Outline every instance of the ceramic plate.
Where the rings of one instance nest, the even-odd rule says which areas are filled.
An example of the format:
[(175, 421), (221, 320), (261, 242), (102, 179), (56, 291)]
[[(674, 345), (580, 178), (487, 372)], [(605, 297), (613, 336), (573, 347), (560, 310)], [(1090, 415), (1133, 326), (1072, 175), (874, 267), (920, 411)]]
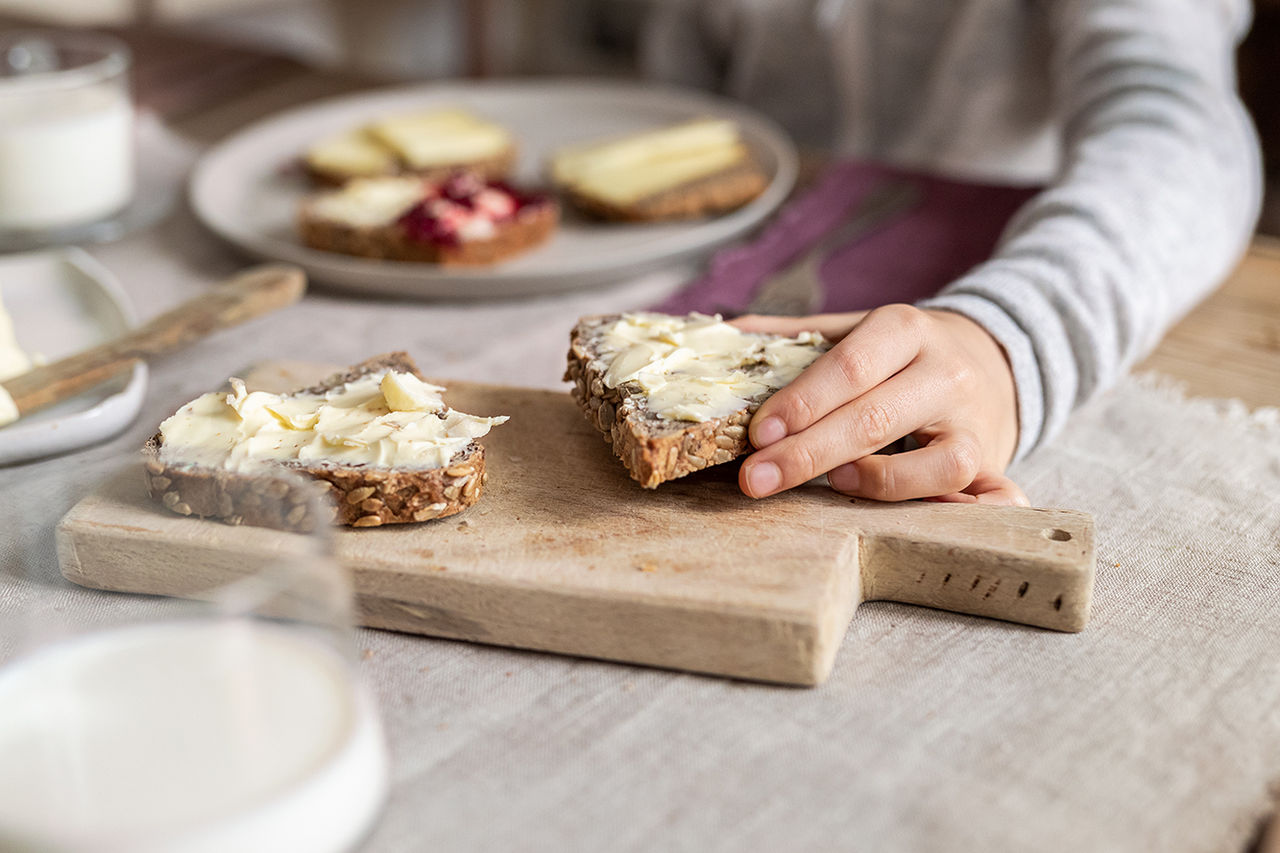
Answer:
[[(315, 282), (363, 293), (428, 298), (495, 298), (538, 294), (612, 282), (678, 259), (702, 254), (756, 226), (786, 198), (796, 178), (796, 149), (779, 126), (738, 104), (700, 93), (637, 84), (537, 81), (416, 85), (320, 102), (277, 115), (243, 130), (205, 154), (193, 174), (189, 192), (196, 215), (216, 233), (252, 256), (294, 263), (305, 268)], [(647, 129), (702, 115), (735, 119), (772, 180), (765, 192), (750, 204), (723, 216), (674, 224), (607, 224), (592, 222), (565, 211), (563, 224), (548, 244), (504, 263), (477, 270), (444, 269), (430, 264), (361, 259), (305, 248), (294, 234), (298, 201), (311, 189), (295, 165), (300, 152), (317, 139), (387, 115), (444, 106), (460, 106), (507, 126), (516, 137), (520, 155), (514, 181), (524, 185), (540, 185), (548, 154), (564, 145)]]
[[(126, 298), (113, 276), (90, 256), (77, 248), (0, 256), (0, 298), (14, 323), (18, 344), (29, 354), (53, 361), (122, 334), (133, 325), (134, 316)], [(146, 387), (147, 370), (141, 363), (123, 377), (63, 403), (29, 416), (0, 429), (0, 464), (9, 464), (73, 450), (108, 439), (127, 427), (139, 413)]]

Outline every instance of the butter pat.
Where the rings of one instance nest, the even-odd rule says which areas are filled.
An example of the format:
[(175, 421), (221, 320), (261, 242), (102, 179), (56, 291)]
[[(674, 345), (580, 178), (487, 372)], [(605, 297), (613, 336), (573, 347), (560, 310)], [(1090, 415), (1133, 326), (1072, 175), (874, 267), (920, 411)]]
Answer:
[(434, 412), (442, 411), (444, 407), (441, 394), (447, 389), (426, 383), (411, 374), (392, 372), (387, 372), (380, 381), (380, 388), (389, 408), (394, 411), (411, 411)]
[(810, 364), (825, 351), (825, 341), (818, 333), (806, 332), (790, 339), (743, 332), (714, 316), (695, 314), (685, 317), (648, 313), (626, 314), (604, 331), (599, 347), (600, 357), (608, 363), (603, 381), (610, 389), (625, 383), (636, 383), (646, 392), (648, 411), (666, 420), (700, 422), (728, 416), (793, 381)]
[[(19, 347), (11, 318), (5, 310), (0, 300), (0, 382), (27, 372), (34, 366), (30, 357)], [(7, 390), (0, 386), (0, 428), (19, 419), (19, 412), (15, 402)]]
[(387, 371), (366, 376), (322, 394), (277, 395), (265, 392), (249, 392), (239, 379), (231, 379), (232, 392), (203, 394), (160, 425), (162, 460), (247, 472), (270, 464), (339, 464), (418, 469), (443, 468), (474, 439), (487, 434), (491, 427), (508, 421), (508, 417), (478, 417), (455, 411), (443, 404), (443, 388), (423, 382), (411, 374)]
[(0, 384), (0, 428), (14, 422), (19, 418), (19, 411), (14, 400), (8, 391)]
[(503, 127), (461, 110), (451, 109), (389, 118), (370, 125), (367, 132), (395, 153), (413, 170), (473, 162), (499, 156), (513, 145), (512, 137)]
[(12, 320), (5, 309), (2, 301), (0, 301), (0, 381), (28, 372), (34, 366), (32, 360), (18, 345)]
[(703, 119), (618, 139), (565, 149), (552, 158), (552, 175), (556, 182), (580, 193), (615, 204), (629, 204), (725, 170), (746, 161), (749, 155), (735, 122), (717, 119)]

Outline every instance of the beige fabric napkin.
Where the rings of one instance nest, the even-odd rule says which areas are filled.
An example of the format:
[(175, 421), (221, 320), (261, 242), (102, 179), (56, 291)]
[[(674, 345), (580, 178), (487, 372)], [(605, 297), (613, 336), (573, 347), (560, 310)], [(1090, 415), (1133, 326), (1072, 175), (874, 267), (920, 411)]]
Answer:
[(1132, 378), (1079, 413), (1060, 441), (1030, 458), (1015, 471), (1036, 503), (1089, 510), (1098, 519), (1099, 569), (1092, 625), (1074, 636), (895, 604), (865, 604), (858, 612), (829, 684), (813, 690), (786, 689), (372, 632), (362, 637), (392, 737), (396, 778), (395, 799), (366, 850), (511, 850), (536, 842), (540, 850), (825, 850), (1240, 851), (1272, 804), (1269, 787), (1280, 775), (1280, 412), (1185, 398), (1165, 381)]
[[(782, 688), (373, 631), (360, 631), (364, 670), (381, 701), (394, 761), (393, 799), (364, 852), (543, 850), (678, 851), (807, 850), (1240, 851), (1270, 807), (1280, 771), (1280, 412), (1188, 399), (1158, 380), (1132, 378), (1079, 412), (1058, 442), (1034, 454), (1014, 472), (1037, 504), (1090, 510), (1099, 524), (1099, 568), (1092, 625), (1077, 636), (893, 604), (868, 604), (858, 611), (829, 683), (814, 690)], [(101, 474), (118, 468), (172, 409), (254, 360), (284, 356), (345, 364), (394, 345), (409, 348), (430, 375), (556, 387), (573, 317), (655, 303), (681, 282), (679, 273), (547, 299), (473, 305), (360, 300), (331, 293), (217, 336), (157, 364), (143, 415), (124, 436), (77, 454), (0, 471), (0, 505), (11, 510), (0, 528), (0, 658), (13, 649), (13, 614), (138, 612), (147, 602), (58, 586), (52, 524)], [(157, 229), (93, 251), (120, 279), (145, 318), (193, 294), (241, 262), (180, 213)]]

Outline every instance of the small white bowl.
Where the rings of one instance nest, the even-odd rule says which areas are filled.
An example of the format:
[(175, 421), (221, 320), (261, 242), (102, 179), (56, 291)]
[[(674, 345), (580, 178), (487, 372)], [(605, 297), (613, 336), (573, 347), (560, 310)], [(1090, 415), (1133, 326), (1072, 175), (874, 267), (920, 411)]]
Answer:
[[(53, 361), (121, 335), (133, 326), (136, 318), (126, 296), (111, 273), (83, 250), (72, 248), (0, 256), (0, 298), (13, 321), (18, 343), (27, 353)], [(0, 430), (0, 466), (79, 449), (111, 438), (132, 423), (140, 411), (147, 384), (147, 366), (139, 362), (129, 374), (53, 407), (32, 414)]]

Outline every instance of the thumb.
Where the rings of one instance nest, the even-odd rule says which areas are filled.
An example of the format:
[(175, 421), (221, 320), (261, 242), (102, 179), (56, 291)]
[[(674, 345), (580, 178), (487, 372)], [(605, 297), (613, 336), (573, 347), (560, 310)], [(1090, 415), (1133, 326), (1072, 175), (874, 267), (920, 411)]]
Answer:
[(940, 502), (959, 502), (1030, 507), (1030, 502), (1020, 487), (1011, 479), (998, 471), (980, 471), (969, 485), (959, 492), (927, 499)]

